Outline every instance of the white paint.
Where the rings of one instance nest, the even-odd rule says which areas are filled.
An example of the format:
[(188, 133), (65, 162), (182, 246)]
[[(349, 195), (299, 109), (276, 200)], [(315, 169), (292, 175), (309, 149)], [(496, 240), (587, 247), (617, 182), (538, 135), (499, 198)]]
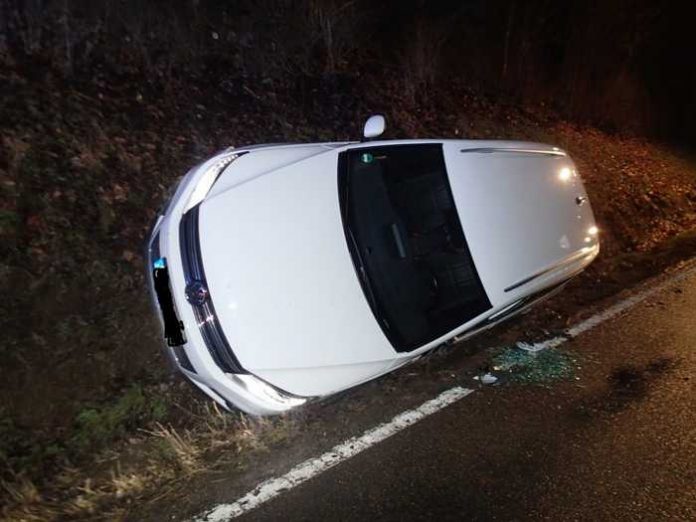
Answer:
[[(318, 457), (307, 460), (296, 466), (283, 476), (267, 480), (232, 504), (221, 504), (195, 519), (196, 522), (220, 522), (229, 520), (250, 511), (281, 494), (314, 477), (345, 460), (386, 439), (415, 423), (472, 393), (473, 390), (455, 387), (442, 393), (436, 398), (426, 402), (416, 409), (403, 412), (391, 420), (365, 432), (361, 436), (352, 438), (340, 444)], [(564, 337), (555, 337), (539, 343), (516, 343), (519, 348), (534, 352), (559, 346), (569, 339), (577, 336), (618, 315), (657, 293), (695, 273), (696, 265), (692, 264), (687, 268), (659, 284), (650, 287), (631, 296), (577, 324), (569, 329)]]
[(201, 522), (219, 522), (229, 520), (253, 509), (271, 499), (367, 449), (470, 394), (473, 390), (457, 387), (444, 392), (415, 409), (406, 411), (396, 416), (390, 421), (364, 432), (361, 436), (352, 438), (340, 444), (318, 457), (307, 460), (296, 466), (283, 476), (267, 480), (241, 498), (231, 504), (222, 504), (194, 520)]

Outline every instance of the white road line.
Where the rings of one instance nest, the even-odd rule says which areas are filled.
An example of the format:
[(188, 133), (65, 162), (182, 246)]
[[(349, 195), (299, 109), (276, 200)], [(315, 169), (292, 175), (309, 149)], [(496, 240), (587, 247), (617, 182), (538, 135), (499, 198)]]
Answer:
[(602, 323), (603, 322), (616, 316), (638, 304), (651, 296), (680, 281), (696, 272), (696, 266), (690, 266), (658, 284), (649, 287), (617, 303), (602, 311), (597, 313), (566, 330), (565, 336), (559, 336), (536, 343), (531, 343), (519, 342), (515, 344), (520, 348), (532, 352), (537, 352), (549, 348), (554, 348), (566, 342), (568, 339), (576, 337)]
[[(358, 437), (354, 437), (340, 444), (318, 457), (307, 460), (294, 467), (285, 475), (267, 480), (231, 504), (221, 504), (194, 519), (197, 522), (220, 522), (229, 520), (250, 511), (286, 491), (291, 489), (347, 459), (384, 440), (430, 415), (469, 395), (474, 390), (458, 387), (453, 387), (415, 409), (406, 411), (396, 416), (390, 421), (368, 430)], [(549, 348), (554, 348), (627, 310), (651, 296), (680, 281), (696, 272), (696, 266), (691, 266), (662, 282), (623, 300), (603, 311), (596, 314), (568, 329), (565, 336), (555, 337), (539, 343), (516, 343), (521, 348), (534, 352)]]
[(474, 390), (455, 387), (444, 392), (415, 409), (406, 411), (396, 416), (391, 420), (365, 432), (360, 436), (349, 439), (316, 458), (310, 459), (296, 466), (283, 476), (267, 480), (232, 504), (221, 504), (195, 520), (199, 522), (219, 522), (229, 520), (253, 509), (265, 502), (319, 474), (347, 459), (384, 440), (470, 394)]

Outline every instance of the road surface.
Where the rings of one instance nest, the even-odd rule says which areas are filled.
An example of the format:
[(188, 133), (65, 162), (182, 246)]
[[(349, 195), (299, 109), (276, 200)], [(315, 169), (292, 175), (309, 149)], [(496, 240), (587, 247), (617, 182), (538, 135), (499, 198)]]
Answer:
[(477, 392), (240, 517), (245, 520), (589, 520), (696, 520), (696, 274), (654, 295), (621, 316), (608, 321), (567, 343), (566, 349), (577, 355), (579, 369), (573, 379), (548, 386), (502, 385)]

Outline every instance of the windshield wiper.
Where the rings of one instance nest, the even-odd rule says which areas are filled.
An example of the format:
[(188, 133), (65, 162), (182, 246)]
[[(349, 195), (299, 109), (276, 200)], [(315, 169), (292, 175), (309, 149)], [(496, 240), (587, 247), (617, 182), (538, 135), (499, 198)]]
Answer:
[(382, 322), (388, 327), (388, 323), (382, 315), (377, 313), (379, 309), (375, 296), (371, 281), (367, 273), (356, 241), (350, 227), (346, 224), (345, 226), (346, 234), (352, 245), (351, 250), (353, 254), (353, 258), (356, 269), (362, 283), (365, 294), (368, 299), (371, 307)]

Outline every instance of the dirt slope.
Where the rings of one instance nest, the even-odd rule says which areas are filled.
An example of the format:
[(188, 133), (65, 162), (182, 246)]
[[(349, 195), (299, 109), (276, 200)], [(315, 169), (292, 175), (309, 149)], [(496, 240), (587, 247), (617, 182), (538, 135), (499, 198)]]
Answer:
[[(358, 82), (338, 78), (329, 83), (310, 82), (282, 87), (239, 79), (204, 78), (168, 92), (137, 83), (138, 79), (100, 73), (81, 84), (65, 84), (50, 71), (0, 70), (0, 265), (2, 300), (0, 304), (2, 379), (0, 383), (0, 492), (6, 516), (85, 516), (116, 501), (146, 494), (153, 485), (205, 468), (210, 447), (221, 444), (232, 457), (252, 448), (276, 443), (298, 428), (298, 419), (257, 422), (241, 416), (218, 415), (188, 387), (172, 381), (159, 351), (159, 332), (145, 296), (142, 250), (145, 233), (170, 185), (193, 164), (225, 145), (260, 142), (354, 139), (364, 116), (375, 111), (387, 113), (390, 137), (501, 138), (547, 141), (566, 148), (580, 166), (602, 233), (602, 255), (560, 298), (534, 314), (532, 323), (543, 329), (559, 328), (585, 305), (696, 253), (696, 167), (665, 146), (562, 122), (543, 107), (517, 107), (493, 102), (454, 85), (414, 105), (402, 99), (398, 86), (374, 79)], [(361, 92), (359, 85), (380, 85), (384, 88)]]

